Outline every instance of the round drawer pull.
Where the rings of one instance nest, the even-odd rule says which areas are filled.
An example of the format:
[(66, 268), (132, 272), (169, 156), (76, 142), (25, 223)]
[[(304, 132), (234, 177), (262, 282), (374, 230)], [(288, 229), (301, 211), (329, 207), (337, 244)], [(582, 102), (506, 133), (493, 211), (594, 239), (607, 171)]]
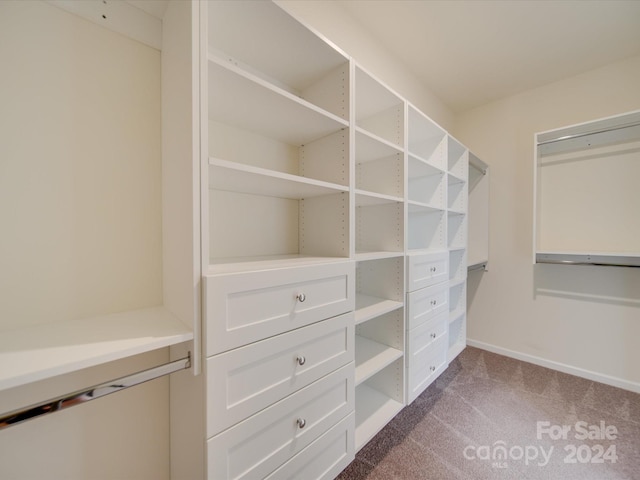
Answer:
[(306, 295), (304, 293), (300, 293), (296, 295), (296, 299), (300, 302), (302, 303), (303, 302), (306, 300)]
[(431, 333), (431, 335), (430, 335), (432, 339), (435, 339), (437, 335), (435, 333)]
[(433, 373), (436, 369), (436, 368), (435, 366), (431, 366), (430, 369)]
[(306, 425), (306, 420), (302, 418), (298, 418), (296, 422), (298, 427), (301, 429), (303, 429)]
[(301, 366), (305, 364), (306, 362), (306, 358), (304, 356), (300, 355), (296, 358), (297, 363)]

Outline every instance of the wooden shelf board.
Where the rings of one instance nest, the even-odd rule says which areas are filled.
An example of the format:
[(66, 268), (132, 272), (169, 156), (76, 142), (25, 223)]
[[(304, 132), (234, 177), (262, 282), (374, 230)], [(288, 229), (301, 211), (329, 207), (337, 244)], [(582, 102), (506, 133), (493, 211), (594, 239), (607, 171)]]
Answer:
[(329, 263), (348, 262), (350, 258), (344, 257), (321, 257), (292, 254), (290, 255), (274, 255), (250, 257), (218, 258), (214, 258), (203, 274), (208, 275), (222, 275), (252, 271), (257, 271), (278, 269), (309, 265)]
[(355, 257), (355, 261), (362, 261), (375, 260), (400, 257), (404, 256), (404, 252), (400, 251), (371, 251), (367, 252), (356, 252)]
[(452, 323), (456, 321), (462, 317), (466, 314), (466, 307), (459, 307), (449, 312), (449, 323)]
[(359, 324), (376, 317), (403, 307), (404, 306), (403, 302), (396, 301), (388, 299), (376, 297), (358, 293), (356, 297), (355, 325)]
[(386, 204), (393, 203), (403, 203), (403, 198), (357, 189), (355, 191), (356, 194), (355, 201), (357, 207), (364, 206), (369, 206)]
[(209, 92), (209, 119), (225, 123), (293, 145), (302, 145), (326, 136), (348, 126), (348, 122), (286, 91), (220, 60), (209, 57)]
[(162, 306), (79, 320), (52, 323), (4, 332), (0, 336), (0, 391), (52, 377), (188, 341), (193, 339), (193, 333)]
[(409, 162), (408, 169), (408, 178), (416, 178), (428, 176), (443, 175), (445, 172), (439, 168), (431, 164), (426, 160), (419, 156), (412, 153), (408, 155)]
[(367, 131), (360, 127), (356, 127), (356, 163), (362, 163), (389, 157), (396, 154), (400, 154), (404, 151), (400, 147), (385, 139)]
[(356, 385), (360, 384), (392, 363), (403, 356), (403, 352), (397, 349), (371, 340), (357, 335), (355, 337), (355, 360), (356, 364), (355, 373), (355, 379)]
[(332, 194), (348, 191), (348, 187), (313, 179), (242, 164), (214, 158), (210, 158), (209, 164), (212, 171), (209, 177), (209, 187), (214, 189), (290, 199), (299, 199)]
[(365, 384), (360, 384), (356, 389), (356, 442), (356, 451), (362, 447), (392, 419), (403, 407), (402, 403), (395, 400), (372, 388)]
[(445, 208), (411, 200), (407, 201), (408, 207), (409, 213), (430, 213), (443, 212), (446, 210)]

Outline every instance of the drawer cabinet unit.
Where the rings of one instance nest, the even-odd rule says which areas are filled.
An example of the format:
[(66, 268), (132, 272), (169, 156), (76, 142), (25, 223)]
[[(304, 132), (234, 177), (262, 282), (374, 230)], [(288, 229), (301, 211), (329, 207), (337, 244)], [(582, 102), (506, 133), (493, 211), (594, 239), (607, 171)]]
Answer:
[(407, 324), (407, 329), (412, 330), (435, 316), (445, 312), (449, 312), (449, 288), (447, 282), (436, 285), (408, 293)]
[(353, 363), (351, 363), (227, 430), (209, 439), (207, 447), (208, 453), (208, 476), (209, 480), (232, 479), (261, 479), (272, 473), (312, 443), (328, 430), (353, 412), (354, 404)]
[(440, 251), (431, 253), (415, 253), (407, 256), (407, 290), (409, 292), (448, 280), (449, 256), (448, 251)]
[(341, 262), (229, 274), (214, 275), (205, 277), (205, 295), (204, 310), (206, 322), (206, 355), (215, 354), (353, 310), (355, 305), (354, 262)]
[(214, 356), (207, 360), (208, 415), (207, 424), (208, 436), (211, 436), (272, 404), (290, 394), (354, 360), (354, 337), (353, 312), (343, 315)]
[(418, 396), (444, 371), (447, 366), (447, 352), (448, 346), (447, 335), (443, 334), (431, 343), (416, 349), (409, 353), (408, 384), (408, 403), (411, 403)]

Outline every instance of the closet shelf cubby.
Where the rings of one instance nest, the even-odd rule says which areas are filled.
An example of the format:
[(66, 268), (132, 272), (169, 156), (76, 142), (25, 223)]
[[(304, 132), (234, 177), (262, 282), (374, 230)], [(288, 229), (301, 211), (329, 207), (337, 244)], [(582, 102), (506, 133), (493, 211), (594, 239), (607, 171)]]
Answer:
[(384, 314), (401, 308), (404, 306), (403, 302), (359, 293), (357, 293), (356, 298), (355, 325), (357, 325)]
[(358, 335), (355, 335), (355, 353), (356, 365), (355, 382), (357, 386), (395, 361), (403, 356), (403, 351)]
[(366, 383), (362, 383), (356, 387), (356, 433), (355, 438), (356, 450), (365, 445), (374, 435), (380, 431), (381, 425), (385, 425), (389, 421), (404, 407), (403, 403), (389, 396), (370, 386)]
[(223, 63), (214, 57), (209, 57), (209, 120), (221, 122), (291, 144), (301, 145), (328, 135), (348, 126), (347, 121), (311, 103), (273, 85), (232, 65)]
[(165, 307), (154, 307), (83, 319), (51, 323), (2, 332), (0, 336), (0, 391), (120, 359), (188, 341), (193, 339), (193, 332), (179, 321)]

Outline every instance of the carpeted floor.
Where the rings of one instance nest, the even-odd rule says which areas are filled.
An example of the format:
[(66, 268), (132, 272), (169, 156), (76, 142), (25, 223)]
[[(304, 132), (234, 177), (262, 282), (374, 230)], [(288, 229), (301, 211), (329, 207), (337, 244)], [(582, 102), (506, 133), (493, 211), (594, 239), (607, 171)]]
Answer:
[(640, 479), (640, 395), (474, 348), (468, 347), (419, 398), (403, 410), (375, 437), (359, 451), (354, 462), (338, 476), (338, 480), (357, 480), (426, 479), (443, 480), (512, 479), (577, 480)]

